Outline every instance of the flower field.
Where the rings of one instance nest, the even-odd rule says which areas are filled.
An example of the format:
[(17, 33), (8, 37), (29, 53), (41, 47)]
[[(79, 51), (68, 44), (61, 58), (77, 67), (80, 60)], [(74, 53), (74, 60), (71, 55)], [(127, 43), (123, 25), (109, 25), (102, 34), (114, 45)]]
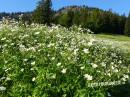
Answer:
[[(27, 25), (23, 25), (20, 23), (13, 21), (10, 23), (0, 23), (0, 97), (130, 97), (130, 85), (128, 80), (130, 75), (129, 70), (129, 66), (130, 62), (128, 52), (117, 46), (107, 44), (103, 42), (99, 42), (90, 34), (88, 34), (92, 32), (88, 29), (83, 29), (79, 27), (74, 26), (69, 29), (59, 26), (54, 25), (50, 27), (43, 25), (35, 24)], [(118, 85), (114, 85), (117, 83), (108, 84), (115, 81), (118, 81)], [(91, 84), (94, 83), (102, 83), (104, 82), (104, 85), (100, 84)]]

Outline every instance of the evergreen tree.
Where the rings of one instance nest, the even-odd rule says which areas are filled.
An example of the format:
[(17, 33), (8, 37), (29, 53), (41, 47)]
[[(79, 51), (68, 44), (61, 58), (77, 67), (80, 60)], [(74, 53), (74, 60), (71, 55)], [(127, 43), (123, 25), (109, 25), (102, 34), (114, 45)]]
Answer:
[(32, 17), (34, 22), (39, 23), (50, 25), (50, 24), (52, 17), (52, 9), (51, 11), (52, 4), (51, 0), (42, 0), (40, 1), (39, 2), (37, 8), (34, 10), (33, 17)]
[(120, 18), (119, 16), (119, 22), (120, 20), (119, 25), (119, 30), (120, 30), (119, 34), (124, 34), (125, 25), (126, 21), (126, 17), (124, 13)]
[(72, 26), (73, 24), (74, 12), (70, 10), (64, 14), (61, 15), (58, 19), (58, 23), (63, 26), (68, 27), (68, 28)]
[(74, 13), (73, 11), (69, 10), (67, 14), (67, 18), (68, 16), (67, 20), (66, 24), (67, 22), (67, 27), (69, 27), (73, 25), (73, 21)]
[(130, 36), (130, 12), (129, 15), (126, 21), (125, 28), (125, 32), (124, 30), (125, 35), (126, 35)]

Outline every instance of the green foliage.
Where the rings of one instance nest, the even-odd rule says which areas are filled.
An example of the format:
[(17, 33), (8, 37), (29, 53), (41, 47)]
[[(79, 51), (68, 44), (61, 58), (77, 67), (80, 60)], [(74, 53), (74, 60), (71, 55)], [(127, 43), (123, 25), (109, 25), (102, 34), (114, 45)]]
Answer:
[(130, 36), (130, 13), (126, 21), (125, 28), (125, 35)]
[[(51, 8), (52, 5), (51, 0), (41, 0), (38, 4), (38, 5), (34, 11), (35, 12), (30, 12), (20, 13), (22, 12), (14, 13), (0, 13), (0, 19), (2, 19), (2, 17), (7, 17), (14, 18), (18, 20), (18, 15), (23, 14), (24, 18), (23, 19), (24, 23), (26, 20), (28, 23), (33, 22), (37, 23), (50, 25), (50, 23), (59, 24), (61, 25), (69, 28), (70, 27), (73, 25), (78, 25), (76, 26), (82, 25), (80, 26), (84, 28), (88, 28), (90, 29), (94, 32), (98, 34), (99, 33), (117, 34), (123, 34), (128, 35), (128, 29), (127, 25), (129, 25), (126, 21), (126, 19), (129, 20), (125, 15), (120, 15), (116, 13), (113, 13), (112, 10), (105, 11), (97, 8), (93, 8), (85, 6), (69, 6), (64, 8), (64, 7), (60, 9), (57, 11), (52, 11)], [(126, 28), (125, 29), (125, 24), (126, 24)], [(125, 33), (124, 31), (125, 30)]]
[(101, 41), (100, 43), (91, 36), (91, 34), (85, 34), (83, 29), (79, 27), (74, 26), (69, 29), (64, 28), (64, 27), (52, 25), (51, 27), (37, 24), (26, 25), (27, 27), (18, 26), (18, 23), (7, 24), (2, 24), (0, 30), (0, 90), (0, 96), (3, 97), (107, 97), (108, 92), (114, 97), (120, 93), (124, 94), (129, 97), (130, 93), (126, 92), (130, 89), (130, 86), (123, 85), (124, 90), (122, 93), (122, 89), (117, 89), (119, 88), (114, 89), (115, 85), (109, 86), (105, 86), (89, 87), (89, 84), (93, 83), (119, 81), (123, 82), (127, 81), (129, 77), (128, 64), (130, 64), (127, 59), (127, 55), (121, 49), (117, 48), (112, 45), (107, 45)]
[(38, 5), (34, 12), (33, 11), (33, 16), (32, 17), (34, 22), (44, 24), (50, 25), (50, 23), (52, 19), (52, 12), (51, 8), (52, 4), (51, 0), (41, 0), (38, 4)]
[(120, 34), (124, 34), (124, 28), (126, 20), (126, 17), (123, 15), (121, 16), (117, 14), (112, 12), (111, 10), (107, 11), (104, 11), (97, 8), (91, 8), (83, 6), (81, 7), (75, 6), (71, 6), (69, 7), (63, 8), (58, 11), (57, 12), (55, 16), (56, 20), (53, 20), (58, 24), (60, 24), (66, 27), (71, 27), (71, 25), (79, 25), (77, 26), (81, 25), (83, 28), (87, 28), (92, 29), (93, 32), (98, 33), (107, 33)]
[(65, 14), (61, 14), (63, 15), (58, 18), (58, 23), (63, 26), (67, 27), (71, 27), (73, 24), (73, 18), (74, 14), (73, 11), (69, 11)]

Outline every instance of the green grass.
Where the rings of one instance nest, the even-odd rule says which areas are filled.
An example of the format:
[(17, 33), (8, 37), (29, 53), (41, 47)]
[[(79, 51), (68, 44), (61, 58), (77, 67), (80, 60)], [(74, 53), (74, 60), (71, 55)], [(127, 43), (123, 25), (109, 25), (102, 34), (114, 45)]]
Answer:
[(121, 48), (125, 48), (129, 50), (130, 52), (130, 37), (129, 37), (122, 35), (116, 35), (102, 34), (96, 34), (94, 35), (97, 39), (102, 40), (112, 41), (113, 43), (117, 43), (118, 41), (118, 43)]
[(122, 35), (115, 35), (103, 34), (97, 34), (96, 36), (99, 38), (112, 39), (113, 40), (122, 42), (123, 41), (130, 42), (130, 37)]

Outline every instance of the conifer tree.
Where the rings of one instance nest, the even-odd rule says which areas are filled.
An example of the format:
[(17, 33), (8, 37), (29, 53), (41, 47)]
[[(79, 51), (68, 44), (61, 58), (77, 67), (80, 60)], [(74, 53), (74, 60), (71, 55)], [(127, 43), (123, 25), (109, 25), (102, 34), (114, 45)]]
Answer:
[(51, 0), (42, 0), (38, 2), (38, 5), (36, 9), (35, 9), (32, 17), (34, 22), (44, 24), (50, 25), (52, 17), (52, 9), (51, 11), (52, 4)]
[(125, 32), (124, 30), (125, 35), (130, 36), (130, 12), (129, 15), (126, 21), (125, 28)]

